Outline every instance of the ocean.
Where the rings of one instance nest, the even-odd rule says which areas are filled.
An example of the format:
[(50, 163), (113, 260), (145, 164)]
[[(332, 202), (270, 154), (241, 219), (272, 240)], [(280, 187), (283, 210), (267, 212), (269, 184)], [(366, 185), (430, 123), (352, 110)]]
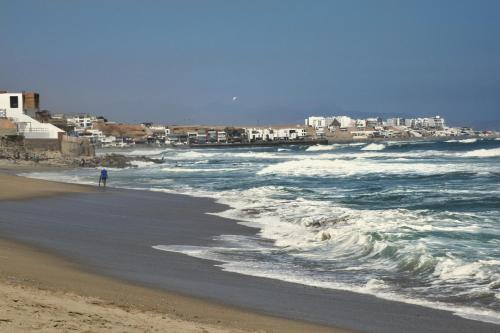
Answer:
[[(228, 206), (227, 210), (217, 214), (259, 229), (255, 236), (223, 234), (214, 238), (211, 246), (188, 246), (181, 244), (150, 244), (159, 251), (171, 251), (214, 261), (224, 270), (254, 276), (265, 277), (312, 286), (346, 290), (374, 295), (378, 297), (453, 311), (463, 317), (500, 323), (500, 141), (496, 139), (465, 139), (442, 141), (397, 141), (373, 143), (336, 144), (325, 146), (303, 146), (185, 149), (162, 148), (115, 150), (116, 153), (164, 159), (162, 164), (136, 161), (133, 168), (109, 169), (109, 186), (210, 197)], [(31, 173), (30, 177), (95, 185), (100, 171), (94, 169), (79, 169), (66, 171)]]

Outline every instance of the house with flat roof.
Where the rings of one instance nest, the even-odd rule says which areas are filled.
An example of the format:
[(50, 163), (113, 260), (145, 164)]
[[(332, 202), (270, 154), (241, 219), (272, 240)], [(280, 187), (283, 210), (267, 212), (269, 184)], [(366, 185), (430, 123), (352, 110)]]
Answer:
[(26, 105), (32, 110), (38, 108), (39, 98), (37, 93), (16, 93), (0, 92), (0, 117), (8, 119), (14, 123), (16, 127), (17, 134), (23, 136), (27, 139), (58, 139), (60, 134), (64, 133), (64, 131), (54, 125), (47, 123), (42, 123), (28, 115), (24, 105)]

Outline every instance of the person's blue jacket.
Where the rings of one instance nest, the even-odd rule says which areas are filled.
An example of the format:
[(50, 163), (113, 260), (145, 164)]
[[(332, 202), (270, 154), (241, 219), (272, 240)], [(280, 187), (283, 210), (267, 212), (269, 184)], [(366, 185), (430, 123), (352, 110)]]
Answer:
[(106, 169), (102, 169), (101, 172), (101, 177), (102, 179), (106, 179), (108, 177), (107, 172), (107, 170)]

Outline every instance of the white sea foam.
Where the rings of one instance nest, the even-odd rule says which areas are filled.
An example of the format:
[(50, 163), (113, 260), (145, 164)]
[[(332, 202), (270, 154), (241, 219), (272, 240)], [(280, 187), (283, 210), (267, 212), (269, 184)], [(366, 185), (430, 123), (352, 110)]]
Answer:
[(307, 148), (306, 151), (319, 151), (332, 150), (337, 148), (336, 146), (332, 145), (315, 145)]
[(480, 157), (478, 158), (485, 157), (495, 157), (500, 156), (500, 148), (494, 148), (490, 149), (480, 149), (474, 150), (467, 152), (461, 154), (462, 157)]
[(368, 151), (379, 151), (384, 149), (387, 147), (383, 144), (372, 143), (362, 148), (361, 149), (361, 150)]
[(472, 138), (468, 139), (464, 139), (459, 141), (461, 143), (474, 143), (478, 141), (478, 139), (476, 138)]
[[(452, 312), (458, 316), (469, 319), (500, 324), (500, 313), (490, 310), (486, 310), (465, 306), (459, 306), (442, 302), (434, 302), (416, 298), (409, 298), (392, 291), (390, 286), (383, 281), (375, 278), (368, 280), (365, 285), (354, 285), (330, 280), (326, 281), (318, 280), (311, 276), (302, 274), (292, 267), (282, 268), (278, 267), (274, 264), (258, 261), (247, 262), (241, 261), (234, 261), (228, 262), (223, 254), (218, 253), (230, 250), (241, 250), (241, 248), (231, 249), (227, 248), (169, 245), (154, 245), (152, 248), (163, 251), (180, 253), (202, 259), (221, 262), (223, 263), (217, 265), (224, 271), (278, 280), (317, 287), (331, 289), (344, 290), (364, 294), (370, 294), (380, 298), (395, 301), (428, 307)], [(250, 249), (254, 251), (259, 249)]]
[(163, 171), (168, 172), (175, 172), (180, 173), (184, 172), (189, 173), (195, 173), (216, 172), (220, 172), (235, 171), (239, 169), (237, 168), (193, 168), (173, 167), (165, 167), (160, 169)]
[(156, 165), (158, 164), (153, 162), (147, 161), (131, 161), (130, 163), (132, 166), (142, 168), (151, 166)]
[(417, 141), (387, 141), (386, 144), (390, 146), (394, 146), (395, 145), (399, 146), (408, 145), (413, 145), (426, 144), (437, 143), (437, 141), (427, 141), (419, 140)]
[[(278, 175), (309, 176), (329, 176), (346, 177), (356, 175), (361, 175), (380, 174), (382, 177), (390, 174), (412, 174), (417, 175), (444, 174), (452, 172), (487, 172), (492, 171), (490, 166), (471, 166), (464, 163), (445, 163), (435, 164), (423, 162), (411, 162), (384, 160), (374, 160), (362, 158), (358, 158), (353, 160), (331, 159), (307, 159), (287, 161), (270, 165), (257, 172), (258, 175), (269, 175), (273, 174)], [(500, 167), (495, 168), (500, 171)]]
[(467, 139), (463, 139), (459, 140), (453, 139), (445, 141), (445, 142), (450, 143), (473, 143), (477, 142), (477, 138), (471, 138)]
[[(443, 283), (466, 283), (472, 278), (494, 277), (499, 282), (498, 265), (494, 262), (490, 263), (455, 261), (448, 258), (436, 259), (429, 252), (435, 241), (405, 242), (405, 237), (376, 239), (370, 236), (373, 232), (386, 235), (407, 233), (421, 225), (423, 230), (441, 229), (451, 232), (455, 231), (452, 226), (459, 227), (460, 222), (455, 220), (440, 221), (451, 226), (440, 228), (428, 225), (435, 219), (419, 212), (403, 210), (368, 211), (359, 212), (351, 209), (322, 202), (314, 202), (302, 199), (295, 202), (288, 202), (272, 197), (286, 195), (288, 189), (282, 187), (266, 186), (240, 192), (239, 200), (230, 202), (220, 199), (221, 203), (232, 204), (233, 209), (215, 215), (249, 221), (261, 229), (260, 233), (263, 238), (273, 240), (278, 248), (298, 251), (296, 255), (306, 257), (311, 260), (328, 258), (342, 262), (347, 262), (353, 258), (363, 257), (374, 259), (357, 262), (356, 270), (367, 269), (371, 266), (389, 269), (397, 269), (404, 264), (407, 270), (418, 272), (429, 267), (436, 266), (436, 277)], [(223, 262), (222, 269), (228, 271), (320, 287), (347, 290), (362, 293), (367, 293), (383, 298), (448, 310), (453, 307), (455, 314), (469, 318), (498, 323), (499, 314), (493, 311), (410, 298), (393, 291), (391, 286), (381, 280), (371, 279), (361, 286), (329, 280), (325, 281), (297, 271), (295, 267), (279, 266), (271, 263), (239, 260), (231, 261), (223, 254), (227, 251), (242, 250), (221, 247), (211, 248), (155, 246), (156, 249), (182, 253), (200, 258)], [(398, 249), (394, 258), (399, 257), (400, 263), (377, 259), (390, 247)], [(248, 251), (266, 253), (266, 249), (254, 247)], [(484, 270), (489, 264), (494, 270)], [(473, 231), (464, 226), (464, 230)]]

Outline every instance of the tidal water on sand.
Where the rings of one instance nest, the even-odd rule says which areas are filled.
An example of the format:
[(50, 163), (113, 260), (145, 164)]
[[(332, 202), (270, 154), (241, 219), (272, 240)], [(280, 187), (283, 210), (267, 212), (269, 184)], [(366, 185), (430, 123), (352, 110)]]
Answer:
[[(198, 149), (134, 149), (118, 152), (163, 159), (163, 163), (136, 162), (134, 168), (109, 170), (111, 186), (211, 197), (231, 208), (217, 215), (236, 219), (259, 229), (256, 236), (223, 234), (215, 238), (211, 247), (187, 246), (180, 244), (151, 244), (155, 249), (183, 253), (191, 256), (218, 261), (217, 265), (228, 271), (321, 287), (341, 289), (370, 294), (385, 298), (451, 310), (464, 317), (500, 322), (500, 141), (491, 139), (469, 139), (465, 140), (340, 144), (325, 146), (304, 146)], [(96, 183), (96, 169), (49, 173), (30, 174), (34, 177), (84, 183)]]

